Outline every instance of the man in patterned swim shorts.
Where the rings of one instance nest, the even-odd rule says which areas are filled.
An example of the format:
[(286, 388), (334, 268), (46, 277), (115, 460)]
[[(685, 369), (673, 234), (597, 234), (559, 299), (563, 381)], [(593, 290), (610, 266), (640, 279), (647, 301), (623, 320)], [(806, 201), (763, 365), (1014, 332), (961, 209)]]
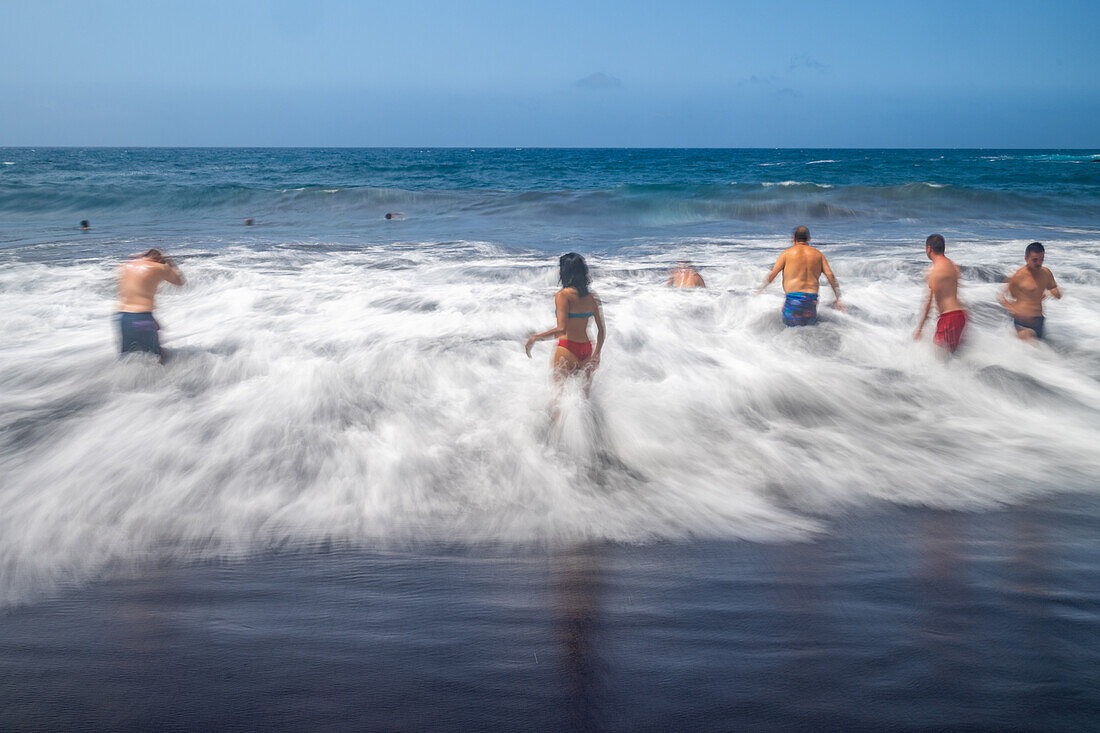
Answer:
[(833, 290), (835, 297), (833, 307), (843, 311), (845, 307), (841, 301), (838, 283), (824, 255), (817, 249), (809, 245), (810, 235), (807, 227), (799, 226), (793, 231), (793, 245), (782, 253), (756, 294), (762, 292), (782, 271), (784, 289), (787, 293), (782, 313), (783, 323), (788, 326), (814, 325), (817, 321), (817, 308), (820, 277), (824, 274)]

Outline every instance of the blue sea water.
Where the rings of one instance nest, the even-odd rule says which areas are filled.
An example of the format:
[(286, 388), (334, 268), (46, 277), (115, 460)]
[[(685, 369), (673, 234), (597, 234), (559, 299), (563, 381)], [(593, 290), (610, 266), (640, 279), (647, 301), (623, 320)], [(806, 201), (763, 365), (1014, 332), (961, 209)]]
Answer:
[[(401, 237), (481, 238), (516, 247), (600, 249), (674, 237), (786, 232), (795, 220), (827, 226), (830, 234), (869, 237), (886, 231), (913, 235), (928, 228), (988, 236), (1074, 227), (1095, 228), (1100, 204), (1100, 153), (1093, 151), (882, 150), (313, 149), (0, 149), (0, 239), (6, 247), (63, 239), (81, 218), (116, 237), (227, 236), (246, 216), (256, 219), (269, 242), (288, 236), (320, 240), (362, 237), (392, 242)], [(399, 232), (381, 222), (385, 212), (400, 211), (408, 217)]]
[[(0, 729), (221, 729), (996, 730), (1083, 730), (1100, 722), (1100, 544), (1100, 151), (941, 150), (0, 149), (0, 713)], [(545, 343), (526, 358), (525, 335), (551, 327), (557, 255), (571, 249), (586, 254), (608, 323), (608, 341), (588, 399), (575, 384), (552, 388)], [(157, 296), (167, 366), (117, 357), (113, 322), (115, 267), (129, 256), (155, 245), (175, 257), (189, 282)], [(807, 225), (838, 276), (848, 311), (822, 308), (818, 327), (786, 330), (779, 319), (781, 288), (752, 295), (798, 224)], [(924, 237), (944, 233), (971, 319), (959, 356), (944, 363), (912, 336), (924, 292)], [(1036, 239), (1066, 297), (1046, 302), (1048, 340), (1038, 346), (1019, 343), (996, 295)], [(689, 293), (663, 287), (670, 268), (685, 258), (701, 269), (708, 289)]]

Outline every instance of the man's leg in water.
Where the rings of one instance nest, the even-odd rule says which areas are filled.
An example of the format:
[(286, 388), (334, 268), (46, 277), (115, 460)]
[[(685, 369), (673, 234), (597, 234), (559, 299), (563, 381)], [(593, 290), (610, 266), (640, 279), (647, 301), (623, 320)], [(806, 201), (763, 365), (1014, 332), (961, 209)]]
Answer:
[(160, 363), (164, 363), (165, 355), (159, 343), (159, 325), (151, 313), (124, 313), (118, 313), (120, 328), (120, 350), (122, 354), (137, 352), (151, 353), (157, 356)]
[(1030, 342), (1042, 339), (1043, 335), (1043, 328), (1044, 320), (1042, 316), (1037, 318), (1019, 319), (1014, 319), (1013, 323), (1017, 336), (1022, 340)]

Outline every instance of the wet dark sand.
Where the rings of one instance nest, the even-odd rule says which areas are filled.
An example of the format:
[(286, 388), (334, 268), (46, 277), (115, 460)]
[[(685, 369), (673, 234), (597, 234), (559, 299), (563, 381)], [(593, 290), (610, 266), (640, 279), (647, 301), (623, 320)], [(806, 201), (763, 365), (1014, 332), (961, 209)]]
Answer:
[(699, 541), (642, 546), (592, 546), (552, 554), (429, 548), (386, 554), (347, 550), (276, 553), (235, 563), (158, 565), (0, 612), (0, 729), (225, 730), (1066, 730), (1100, 730), (1100, 500), (1078, 496), (1039, 500), (1031, 506), (975, 513), (890, 508), (832, 520), (829, 536), (798, 544)]

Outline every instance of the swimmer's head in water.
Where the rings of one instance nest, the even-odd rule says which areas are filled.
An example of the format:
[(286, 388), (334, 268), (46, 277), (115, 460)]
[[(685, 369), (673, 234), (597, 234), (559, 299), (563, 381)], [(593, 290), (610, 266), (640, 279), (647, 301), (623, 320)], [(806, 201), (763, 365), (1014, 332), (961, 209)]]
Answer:
[(154, 248), (148, 250), (140, 256), (143, 259), (149, 259), (160, 263), (164, 263), (164, 254), (158, 249)]
[(90, 225), (88, 220), (82, 220), (80, 223), (80, 228), (85, 230), (90, 228)]
[(583, 297), (587, 295), (590, 282), (590, 276), (587, 266), (583, 257), (576, 253), (566, 253), (559, 258), (559, 279), (563, 287), (572, 287), (576, 289), (579, 296)]
[(1036, 268), (1042, 267), (1045, 256), (1045, 248), (1040, 242), (1033, 242), (1025, 248), (1025, 261), (1029, 267)]
[(252, 218), (246, 218), (243, 223), (247, 226), (252, 226), (254, 223), (254, 219)]
[(808, 243), (810, 240), (810, 234), (808, 228), (804, 226), (797, 226), (793, 232), (793, 240), (796, 242)]
[(932, 234), (926, 240), (926, 248), (929, 253), (940, 254), (944, 254), (946, 245), (944, 237), (938, 234)]

